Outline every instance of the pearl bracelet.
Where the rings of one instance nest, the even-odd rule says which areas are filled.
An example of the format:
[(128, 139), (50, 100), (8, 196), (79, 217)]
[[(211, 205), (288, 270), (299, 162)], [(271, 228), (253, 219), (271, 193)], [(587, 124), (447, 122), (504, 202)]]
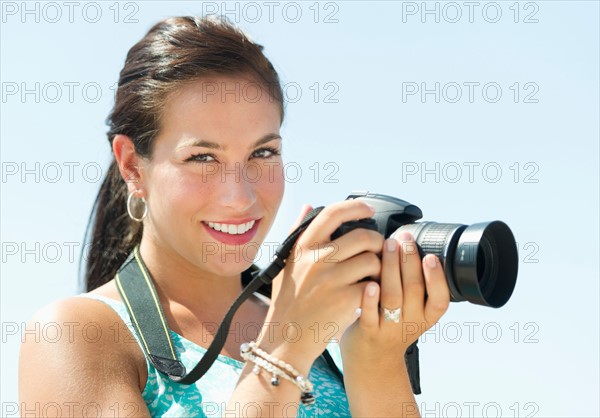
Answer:
[(278, 386), (280, 382), (280, 377), (292, 382), (301, 390), (301, 402), (305, 405), (311, 405), (315, 403), (315, 397), (313, 393), (313, 386), (311, 382), (303, 376), (291, 365), (269, 354), (257, 346), (256, 342), (253, 341), (249, 343), (243, 343), (240, 348), (240, 354), (244, 360), (250, 361), (254, 363), (253, 373), (258, 375), (261, 368), (272, 374), (271, 383), (274, 386)]

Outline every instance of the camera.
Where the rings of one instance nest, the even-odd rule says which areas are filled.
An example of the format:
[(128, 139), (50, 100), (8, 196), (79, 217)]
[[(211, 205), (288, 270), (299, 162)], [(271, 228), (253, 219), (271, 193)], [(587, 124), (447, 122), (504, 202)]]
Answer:
[(374, 217), (343, 223), (331, 236), (332, 240), (356, 228), (366, 228), (380, 232), (385, 238), (394, 237), (402, 231), (407, 231), (413, 235), (421, 258), (430, 253), (436, 255), (442, 264), (450, 292), (452, 302), (468, 301), (475, 304), (497, 308), (502, 307), (510, 298), (516, 284), (518, 265), (517, 245), (512, 232), (506, 224), (499, 220), (468, 225), (453, 223), (441, 223), (428, 221), (414, 222), (422, 218), (422, 211), (415, 205), (394, 197), (366, 192), (354, 192), (345, 200), (356, 199), (364, 201), (375, 208)]

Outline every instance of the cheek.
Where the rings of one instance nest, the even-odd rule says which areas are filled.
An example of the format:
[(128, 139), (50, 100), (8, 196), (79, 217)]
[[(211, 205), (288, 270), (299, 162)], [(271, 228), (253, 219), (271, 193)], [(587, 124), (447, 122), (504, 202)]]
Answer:
[(257, 184), (263, 199), (269, 201), (273, 207), (274, 205), (276, 211), (282, 199), (285, 187), (285, 181), (283, 169), (283, 163), (280, 162), (276, 164), (261, 167), (260, 174), (260, 180)]
[(189, 170), (177, 169), (169, 169), (160, 173), (160, 181), (153, 184), (152, 193), (153, 191), (152, 201), (155, 214), (161, 216), (162, 222), (171, 223), (185, 222), (192, 221), (199, 208), (199, 204), (209, 201), (208, 197), (212, 194), (216, 187), (215, 182), (206, 181), (202, 181), (202, 178)]

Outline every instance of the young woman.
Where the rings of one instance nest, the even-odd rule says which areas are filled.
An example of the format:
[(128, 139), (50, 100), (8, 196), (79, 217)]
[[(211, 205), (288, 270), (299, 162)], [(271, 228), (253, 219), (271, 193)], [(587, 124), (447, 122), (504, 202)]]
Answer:
[[(406, 348), (441, 317), (449, 305), (449, 293), (439, 260), (430, 254), (421, 261), (409, 234), (386, 240), (376, 231), (357, 229), (331, 241), (331, 235), (343, 222), (373, 216), (373, 209), (359, 200), (338, 202), (325, 208), (299, 238), (295, 252), (272, 285), (246, 300), (234, 317), (231, 329), (245, 330), (244, 337), (257, 343), (252, 354), (265, 356), (295, 376), (300, 375), (314, 384), (315, 405), (300, 404), (301, 390), (297, 383), (284, 379), (274, 386), (267, 371), (252, 373), (257, 360), (240, 355), (240, 333), (232, 332), (210, 371), (193, 385), (177, 384), (157, 371), (147, 359), (113, 278), (135, 247), (151, 276), (177, 351), (187, 369), (196, 364), (212, 341), (216, 327), (243, 288), (242, 273), (249, 268), (276, 215), (284, 192), (280, 129), (285, 111), (279, 77), (259, 46), (225, 21), (181, 16), (160, 21), (129, 52), (120, 76), (115, 105), (110, 115), (108, 138), (115, 156), (100, 191), (93, 214), (92, 250), (87, 258), (87, 293), (53, 303), (37, 313), (29, 326), (57, 325), (63, 329), (59, 341), (25, 341), (20, 356), (20, 394), (23, 412), (52, 404), (64, 416), (98, 415), (123, 416), (381, 416), (418, 415), (403, 357)], [(343, 385), (321, 356), (329, 341), (314, 339), (313, 327), (334, 324), (334, 335), (343, 365)], [(297, 334), (291, 339), (282, 329), (293, 323)], [(304, 207), (300, 219), (312, 208)]]

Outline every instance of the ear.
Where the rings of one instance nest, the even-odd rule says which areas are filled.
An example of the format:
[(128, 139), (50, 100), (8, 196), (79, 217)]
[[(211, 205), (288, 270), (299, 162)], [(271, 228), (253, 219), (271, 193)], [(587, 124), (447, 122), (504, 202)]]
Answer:
[(121, 175), (127, 184), (128, 192), (139, 191), (136, 196), (141, 198), (145, 196), (143, 176), (143, 169), (142, 158), (135, 152), (135, 148), (133, 142), (129, 136), (119, 134), (114, 137), (112, 145), (114, 155)]

